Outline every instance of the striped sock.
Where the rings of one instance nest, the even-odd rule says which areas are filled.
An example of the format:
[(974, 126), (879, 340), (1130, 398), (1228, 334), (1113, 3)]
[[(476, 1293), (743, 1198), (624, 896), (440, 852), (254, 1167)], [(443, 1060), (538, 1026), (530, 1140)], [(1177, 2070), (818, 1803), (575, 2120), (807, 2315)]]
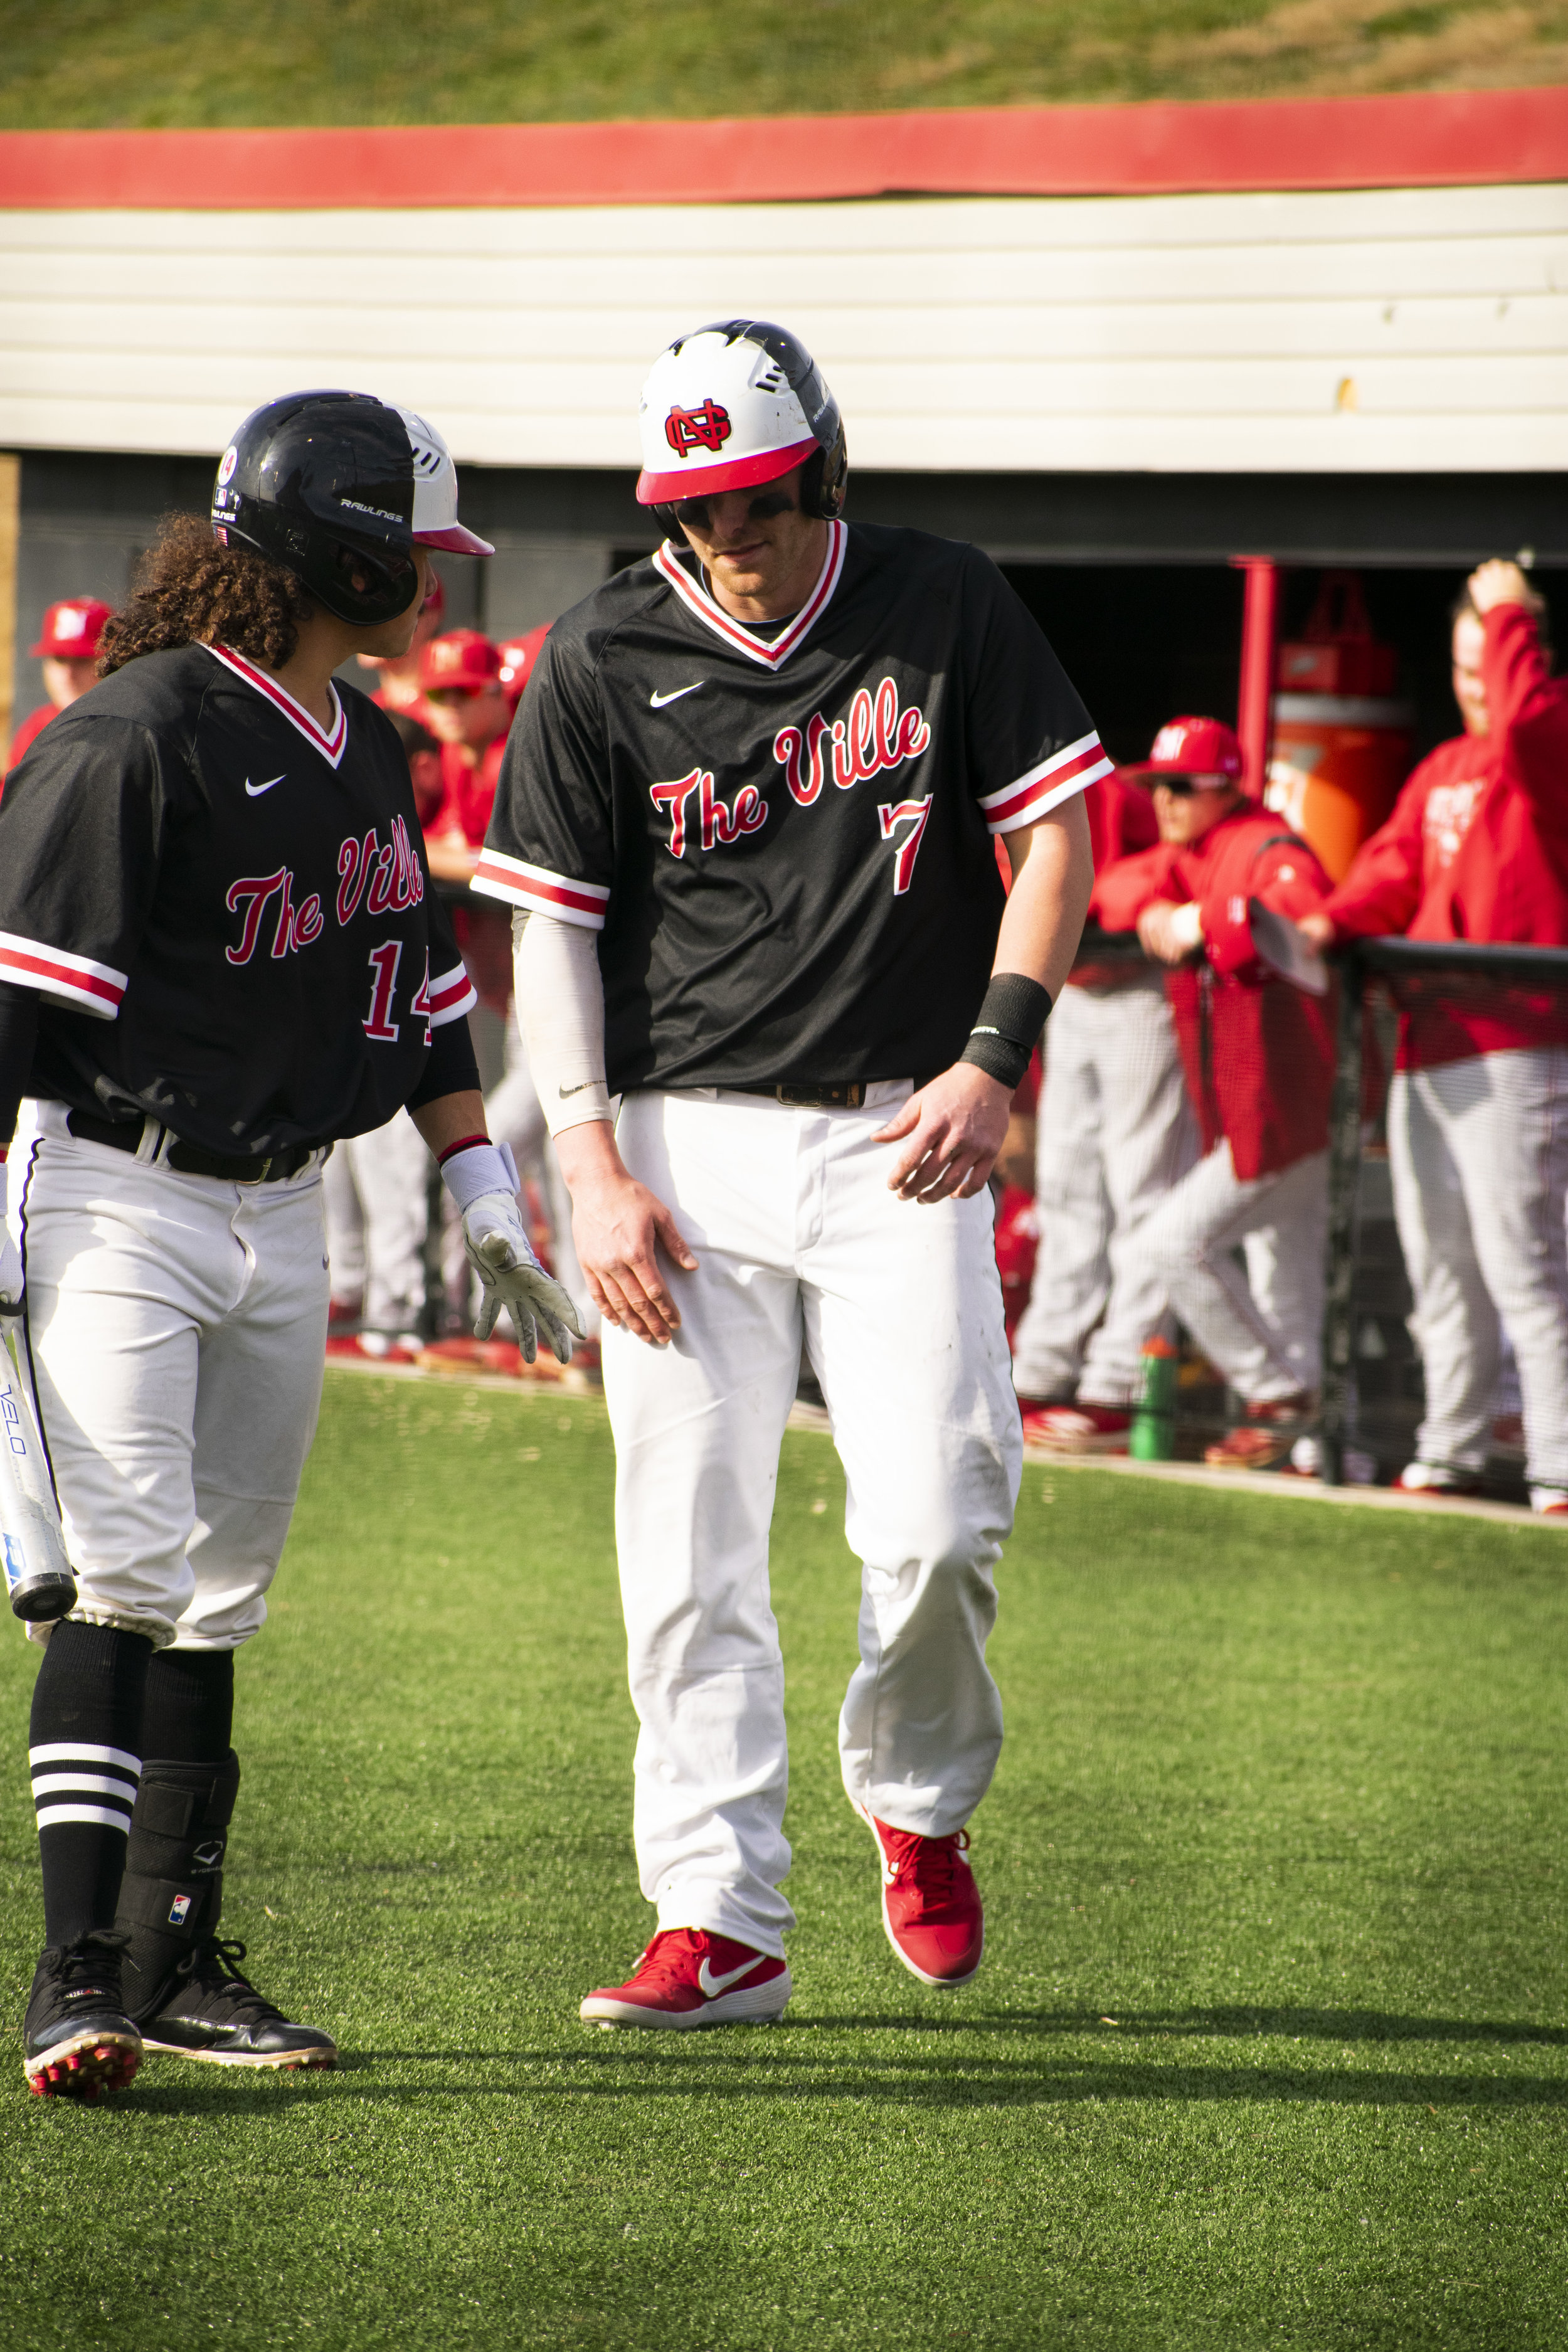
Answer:
[(152, 1643), (142, 1636), (68, 1621), (56, 1626), (38, 1675), (33, 1698), (29, 1758), (43, 1869), (47, 1943), (68, 1945), (90, 1929), (112, 1926), (124, 1869), (131, 1817), (140, 1782), (142, 1704)]
[(29, 1761), (38, 1831), (68, 1823), (95, 1823), (127, 1833), (140, 1780), (142, 1759), (121, 1748), (67, 1739), (29, 1747)]

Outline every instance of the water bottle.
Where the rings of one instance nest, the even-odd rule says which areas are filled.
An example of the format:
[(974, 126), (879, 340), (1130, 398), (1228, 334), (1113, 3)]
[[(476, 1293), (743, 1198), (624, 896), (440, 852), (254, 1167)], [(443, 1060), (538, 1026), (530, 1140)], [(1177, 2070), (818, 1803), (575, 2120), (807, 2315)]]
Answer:
[(1173, 1458), (1177, 1394), (1178, 1352), (1176, 1345), (1156, 1334), (1145, 1342), (1142, 1351), (1143, 1373), (1142, 1393), (1132, 1418), (1129, 1439), (1130, 1458), (1145, 1461), (1163, 1461)]

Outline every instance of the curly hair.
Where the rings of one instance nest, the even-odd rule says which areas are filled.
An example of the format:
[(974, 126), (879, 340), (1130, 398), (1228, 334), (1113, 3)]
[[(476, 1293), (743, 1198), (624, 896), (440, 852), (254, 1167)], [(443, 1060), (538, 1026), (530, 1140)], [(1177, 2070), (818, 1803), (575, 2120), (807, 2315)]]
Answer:
[(168, 515), (141, 563), (129, 602), (105, 625), (97, 667), (102, 678), (141, 656), (197, 643), (222, 642), (268, 668), (281, 667), (295, 653), (300, 626), (310, 619), (316, 608), (299, 579), (281, 566), (250, 549), (218, 543), (206, 519), (188, 512)]

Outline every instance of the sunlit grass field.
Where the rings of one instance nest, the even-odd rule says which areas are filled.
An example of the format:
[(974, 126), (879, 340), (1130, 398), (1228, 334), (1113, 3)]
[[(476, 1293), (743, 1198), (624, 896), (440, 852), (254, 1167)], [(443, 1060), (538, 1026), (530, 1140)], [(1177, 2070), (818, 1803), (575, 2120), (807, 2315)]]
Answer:
[(1465, 89), (1568, 80), (1568, 8), (1563, 0), (1423, 0), (1410, 6), (1369, 0), (0, 0), (0, 129), (558, 121), (859, 111), (932, 107)]
[(0, 1787), (4, 2025), (0, 2059), (0, 2342), (11, 2352), (559, 2347), (767, 2352), (953, 2347), (1550, 2347), (1568, 2336), (1568, 1990), (1563, 1969), (1568, 1541), (1559, 1533), (1029, 1470), (993, 1653), (1010, 1725), (999, 1780), (973, 1825), (989, 1953), (973, 1988), (942, 1997), (899, 1970), (880, 1933), (874, 1851), (837, 1786), (834, 1719), (852, 1654), (856, 1572), (842, 1538), (842, 1479), (826, 1438), (790, 1435), (775, 1525), (775, 1594), (791, 1675), (795, 1998), (784, 2026), (659, 2038), (584, 2031), (574, 2014), (583, 1990), (623, 1974), (648, 1932), (629, 1856), (630, 1716), (614, 1577), (608, 1428), (595, 1402), (336, 1375), (267, 1631), (239, 1662), (241, 1788), (226, 1916), (265, 1989), (341, 2037), (345, 2066), (324, 2078), (230, 2076), (155, 2057), (112, 2109), (43, 2106), (25, 2095), (18, 2028), (39, 1927), (23, 1744), (35, 1652), (7, 1633), (0, 1663), (11, 1762)]

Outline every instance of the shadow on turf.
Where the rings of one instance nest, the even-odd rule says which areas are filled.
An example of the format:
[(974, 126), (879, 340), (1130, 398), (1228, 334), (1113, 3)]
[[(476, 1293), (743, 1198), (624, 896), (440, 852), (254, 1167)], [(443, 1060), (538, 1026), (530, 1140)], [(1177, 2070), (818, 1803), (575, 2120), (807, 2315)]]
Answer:
[[(1066, 2105), (1118, 2099), (1190, 2104), (1267, 2099), (1348, 2105), (1568, 2106), (1568, 2079), (1438, 2072), (1373, 2071), (1265, 2063), (1234, 2065), (1170, 2063), (1151, 2051), (1115, 2057), (1017, 2058), (986, 2054), (986, 2039), (1033, 2035), (1056, 2041), (1269, 2040), (1373, 2046), (1424, 2042), (1492, 2046), (1568, 2046), (1568, 2029), (1516, 2021), (1423, 2018), (1369, 2011), (1227, 2007), (1101, 2016), (1081, 2011), (1040, 2011), (935, 2017), (917, 2012), (798, 2016), (781, 2028), (751, 2028), (657, 2040), (636, 2034), (595, 2039), (587, 2047), (472, 2051), (389, 2050), (346, 2053), (340, 2072), (313, 2079), (305, 2095), (400, 2105), (427, 2098), (584, 2099), (669, 2095), (756, 2099), (861, 2099), (914, 2107)], [(197, 2083), (142, 2076), (129, 2099), (143, 2114), (281, 2113), (300, 2087), (247, 2079)], [(900, 2052), (896, 2045), (847, 2053), (801, 2051), (795, 2037), (804, 2032), (965, 2035), (982, 2046), (939, 2058)], [(457, 2079), (410, 2084), (375, 2080), (383, 2068), (439, 2067)]]
[[(889, 2058), (800, 2059), (769, 2049), (761, 2037), (739, 2047), (710, 2031), (674, 2048), (628, 2039), (603, 2052), (381, 2053), (367, 2056), (352, 2076), (327, 2076), (306, 2095), (342, 2103), (409, 2105), (425, 2100), (492, 2098), (530, 2102), (659, 2097), (879, 2103), (910, 2109), (1066, 2105), (1121, 2101), (1182, 2105), (1269, 2101), (1351, 2106), (1568, 2107), (1568, 2079), (1265, 2066), (1172, 2066), (1137, 2058), (1047, 2066), (979, 2058), (955, 2064)], [(154, 2085), (139, 2081), (115, 2105), (151, 2116), (285, 2115), (297, 2094), (247, 2083)], [(379, 2066), (432, 2065), (447, 2070), (448, 2080), (403, 2085), (374, 2079)]]
[(1568, 2048), (1568, 2028), (1522, 2021), (1462, 2020), (1400, 2015), (1372, 2011), (1235, 2006), (1163, 2011), (1120, 2011), (1113, 2019), (1090, 2011), (1024, 2010), (939, 2017), (911, 2013), (806, 2017), (792, 2011), (786, 2021), (789, 2027), (847, 2030), (900, 2030), (935, 2032), (1014, 2032), (1027, 2034), (1079, 2035), (1117, 2030), (1125, 2034), (1202, 2038), (1313, 2039), (1339, 2042), (1426, 2042), (1520, 2043)]

